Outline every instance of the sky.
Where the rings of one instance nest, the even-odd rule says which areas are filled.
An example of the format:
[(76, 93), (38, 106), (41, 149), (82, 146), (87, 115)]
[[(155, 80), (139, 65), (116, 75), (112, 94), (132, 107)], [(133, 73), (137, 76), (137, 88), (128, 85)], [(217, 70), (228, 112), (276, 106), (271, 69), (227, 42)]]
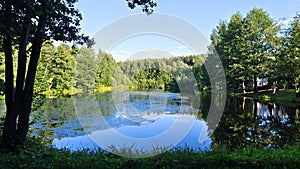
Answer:
[[(201, 32), (208, 41), (211, 33), (221, 20), (229, 20), (232, 15), (239, 12), (243, 15), (255, 7), (264, 9), (269, 15), (269, 16), (275, 20), (285, 19), (285, 22), (290, 21), (300, 9), (300, 0), (154, 0), (159, 5), (154, 10), (154, 14), (163, 14), (178, 18), (187, 22)], [(94, 37), (99, 32), (113, 23), (136, 14), (142, 14), (141, 10), (138, 6), (136, 9), (132, 10), (128, 8), (125, 0), (79, 0), (77, 7), (81, 12), (83, 16), (83, 19), (81, 23), (82, 33)], [(141, 51), (147, 51), (149, 54), (149, 50), (165, 51), (165, 53), (170, 53), (174, 55), (182, 55), (197, 54), (195, 51), (188, 47), (185, 42), (159, 34), (145, 34), (133, 35), (119, 41), (119, 42), (110, 48), (108, 52), (112, 54), (117, 61), (121, 61), (137, 53), (141, 53)], [(129, 28), (125, 25), (118, 29), (121, 31)], [(131, 28), (138, 25), (138, 23), (135, 25), (131, 25)], [(181, 29), (178, 27), (174, 29)]]

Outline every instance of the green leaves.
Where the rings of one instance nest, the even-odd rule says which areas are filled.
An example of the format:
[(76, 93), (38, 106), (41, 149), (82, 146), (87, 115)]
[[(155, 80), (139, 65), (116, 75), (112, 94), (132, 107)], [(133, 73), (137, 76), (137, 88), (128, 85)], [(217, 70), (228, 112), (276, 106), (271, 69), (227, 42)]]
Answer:
[(79, 53), (76, 58), (76, 65), (74, 71), (74, 87), (81, 89), (84, 93), (93, 93), (94, 91), (95, 86), (96, 70), (95, 55), (92, 49), (90, 48), (85, 47), (81, 47), (79, 51)]
[(73, 68), (75, 64), (75, 57), (72, 53), (71, 49), (68, 45), (64, 44), (59, 45), (55, 51), (54, 47), (53, 42), (47, 41), (42, 48), (40, 60), (40, 64), (38, 65), (36, 78), (35, 81), (36, 85), (35, 86), (35, 92), (38, 94), (48, 95), (55, 96), (64, 96), (71, 95), (72, 85)]
[(154, 13), (153, 12), (153, 8), (157, 6), (157, 3), (151, 0), (126, 0), (128, 4), (128, 7), (132, 9), (133, 9), (137, 6), (141, 6), (142, 7), (142, 11), (148, 14)]
[[(96, 85), (98, 88), (102, 86), (112, 86), (112, 80), (115, 78), (116, 72), (115, 72), (118, 66), (112, 55), (99, 51), (98, 56), (96, 61), (97, 63), (97, 68)], [(120, 78), (122, 78), (121, 76)]]
[(275, 66), (276, 77), (280, 78), (280, 80), (285, 81), (285, 83), (293, 85), (299, 85), (300, 67), (300, 14), (298, 13), (294, 18), (294, 19), (291, 23), (289, 28), (285, 31), (285, 36), (283, 38), (281, 47), (279, 52), (276, 58), (276, 68)]
[(268, 65), (268, 57), (273, 55), (273, 49), (277, 47), (276, 45), (278, 40), (277, 34), (279, 30), (279, 26), (275, 25), (275, 22), (270, 18), (266, 12), (261, 9), (254, 8), (247, 13), (246, 17), (244, 17), (239, 13), (233, 14), (229, 22), (225, 21), (221, 22), (213, 32), (211, 36), (212, 44), (218, 53), (223, 63), (225, 70), (229, 89), (238, 90), (242, 89), (244, 91), (245, 89), (242, 84), (247, 84), (250, 82), (260, 74), (265, 74), (269, 73), (270, 68)]

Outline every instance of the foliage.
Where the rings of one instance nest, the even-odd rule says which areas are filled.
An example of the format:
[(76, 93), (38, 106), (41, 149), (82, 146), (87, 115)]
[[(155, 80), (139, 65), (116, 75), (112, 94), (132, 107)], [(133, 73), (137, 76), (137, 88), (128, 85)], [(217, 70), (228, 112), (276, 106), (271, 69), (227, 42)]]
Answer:
[[(190, 84), (193, 88), (198, 82), (198, 87), (205, 88), (205, 82), (202, 86), (203, 68), (203, 59), (206, 55), (201, 55), (197, 56), (192, 56), (178, 57), (167, 59), (153, 59), (139, 60), (129, 61), (119, 64), (124, 73), (129, 79), (132, 82), (130, 88), (136, 90), (163, 90), (177, 92), (184, 89), (179, 89), (178, 84), (182, 84), (181, 86), (189, 87)], [(195, 80), (192, 76), (192, 73), (195, 77)], [(197, 74), (193, 74), (194, 72)]]
[(40, 94), (45, 91), (50, 90), (51, 86), (50, 85), (52, 81), (51, 80), (49, 76), (49, 71), (52, 67), (52, 61), (55, 60), (55, 54), (54, 56), (55, 50), (55, 49), (54, 45), (52, 41), (46, 41), (43, 45), (41, 49), (40, 63), (37, 68), (37, 71), (35, 81), (35, 85), (34, 92), (38, 94)]
[(122, 157), (102, 151), (103, 150), (93, 151), (86, 150), (84, 151), (72, 152), (65, 150), (59, 150), (52, 148), (47, 148), (36, 139), (30, 139), (26, 144), (24, 149), (21, 150), (19, 154), (11, 153), (7, 154), (0, 153), (0, 168), (28, 168), (32, 169), (39, 168), (72, 168), (76, 169), (93, 168), (169, 168), (296, 168), (300, 165), (299, 161), (300, 153), (300, 147), (297, 143), (293, 146), (284, 147), (278, 150), (249, 148), (245, 150), (240, 150), (230, 151), (223, 147), (215, 147), (214, 150), (196, 153), (189, 150), (178, 150), (171, 152), (166, 152), (156, 156), (145, 158), (136, 158), (138, 159)]
[(223, 21), (218, 26), (211, 35), (212, 45), (218, 53), (223, 63), (227, 78), (228, 88), (236, 91), (240, 89), (245, 91), (247, 83), (253, 84), (255, 93), (257, 90), (257, 79), (259, 75), (270, 73), (269, 60), (273, 56), (277, 46), (278, 40), (277, 34), (280, 28), (269, 16), (266, 12), (261, 9), (254, 8), (244, 17), (239, 13), (233, 15), (229, 22)]
[[(34, 91), (36, 96), (53, 97), (67, 97), (77, 93), (99, 93), (122, 90), (158, 90), (179, 92), (178, 83), (195, 84), (196, 81), (199, 90), (208, 90), (210, 83), (206, 70), (203, 64), (203, 62), (208, 55), (178, 57), (169, 59), (155, 59), (137, 60), (117, 63), (110, 54), (100, 51), (96, 55), (92, 49), (84, 46), (80, 47), (76, 46), (72, 46), (72, 48), (65, 44), (61, 44), (55, 48), (52, 41), (46, 41), (42, 47), (40, 59), (40, 63), (37, 68)], [(195, 77), (195, 81), (190, 81), (192, 73)]]
[[(2, 0), (0, 3), (0, 32), (1, 48), (5, 54), (5, 100), (7, 110), (2, 137), (2, 146), (14, 151), (18, 144), (22, 144), (25, 140), (29, 124), (29, 116), (31, 112), (31, 107), (33, 99), (34, 85), (38, 63), (40, 57), (42, 44), (47, 40), (53, 40), (66, 42), (73, 42), (82, 44), (86, 41), (88, 46), (93, 45), (93, 40), (89, 40), (87, 37), (80, 33), (80, 23), (82, 16), (78, 9), (74, 8), (77, 0), (32, 0), (20, 1)], [(71, 63), (70, 53), (65, 53), (66, 45), (58, 49), (57, 60), (52, 61), (53, 71), (53, 79), (50, 80), (51, 86), (62, 95), (69, 95), (68, 89), (71, 85), (70, 76), (66, 78), (65, 86), (59, 84), (65, 80), (61, 78), (63, 72), (69, 72), (71, 68), (69, 63)], [(152, 9), (157, 4), (149, 0), (143, 1), (135, 0), (127, 2), (130, 8), (134, 8), (135, 5), (142, 6), (144, 12), (151, 13)], [(18, 50), (17, 66), (14, 65), (13, 55), (15, 46)], [(64, 69), (55, 70), (55, 69), (65, 65)], [(17, 67), (17, 74), (14, 73), (14, 67)], [(84, 89), (91, 89), (85, 86)], [(64, 56), (67, 58), (62, 58)]]
[(112, 86), (112, 81), (116, 76), (115, 77), (116, 70), (118, 66), (112, 55), (99, 51), (98, 56), (96, 61), (97, 63), (97, 70), (96, 68), (97, 73), (95, 81), (97, 88), (98, 88), (101, 86)]
[[(55, 97), (68, 96), (76, 93), (90, 91), (88, 93), (101, 91), (106, 87), (111, 87), (112, 90), (163, 90), (179, 92), (178, 82), (190, 83), (186, 70), (191, 71), (195, 77), (200, 91), (205, 91), (210, 89), (210, 80), (203, 63), (205, 60), (207, 66), (209, 63), (210, 55), (193, 56), (189, 56), (167, 59), (141, 60), (122, 62), (117, 63), (110, 54), (99, 51), (97, 55), (91, 51), (87, 52), (79, 51), (86, 49), (73, 46), (71, 49), (65, 45), (62, 53), (62, 44), (56, 50), (50, 40), (43, 45), (40, 58), (40, 64), (37, 69), (35, 93), (50, 97)], [(227, 87), (232, 91), (238, 92), (250, 90), (258, 77), (263, 76), (269, 77), (269, 88), (271, 81), (280, 86), (287, 87), (291, 84), (295, 86), (299, 84), (299, 72), (298, 41), (299, 14), (297, 14), (290, 26), (287, 30), (284, 30), (284, 36), (278, 34), (279, 26), (271, 19), (267, 13), (261, 9), (254, 8), (244, 17), (239, 13), (234, 14), (229, 21), (222, 21), (212, 33), (211, 37), (212, 41), (210, 48), (212, 53), (217, 52), (222, 60), (225, 70), (227, 78)], [(71, 80), (73, 68), (75, 64), (74, 58), (78, 61), (82, 62), (82, 68), (81, 75), (77, 74), (75, 77), (81, 76), (82, 84), (77, 81), (72, 87)], [(146, 8), (144, 5), (148, 5), (149, 9), (154, 6), (153, 1), (128, 1), (128, 5), (132, 7), (139, 5)], [(4, 89), (4, 85), (0, 83), (0, 89)], [(63, 72), (65, 78), (60, 78)], [(58, 65), (53, 68), (49, 65)], [(281, 40), (281, 44), (277, 43)], [(54, 62), (61, 62), (57, 64)]]
[(151, 14), (153, 12), (153, 8), (157, 6), (157, 3), (151, 0), (126, 0), (128, 3), (128, 7), (132, 9), (136, 7), (138, 4), (138, 6), (142, 6), (143, 10), (142, 8), (142, 11), (148, 13), (146, 14)]
[[(77, 0), (65, 0), (61, 1), (47, 0), (38, 0), (18, 1), (2, 0), (0, 3), (0, 29), (1, 45), (5, 55), (5, 101), (7, 110), (4, 125), (1, 145), (10, 151), (14, 151), (18, 145), (24, 143), (29, 127), (29, 116), (31, 112), (31, 107), (33, 99), (34, 86), (34, 82), (42, 45), (44, 41), (49, 39), (82, 43), (88, 38), (79, 33), (80, 20), (82, 19), (80, 12), (74, 6)], [(14, 61), (13, 56), (15, 51), (17, 51), (17, 61)], [(54, 83), (59, 83), (61, 80), (57, 75)], [(13, 70), (17, 70), (16, 74)]]
[(95, 55), (92, 49), (90, 48), (85, 47), (81, 47), (79, 51), (81, 51), (77, 54), (76, 59), (76, 64), (74, 76), (74, 87), (78, 88), (83, 90), (84, 93), (91, 93), (94, 91), (95, 85), (96, 68), (95, 59)]
[(277, 55), (276, 56), (276, 60), (274, 68), (275, 69), (274, 73), (273, 78), (277, 80), (280, 85), (284, 86), (284, 88), (288, 88), (288, 85), (298, 87), (296, 86), (300, 84), (300, 58), (300, 40), (299, 42), (300, 36), (300, 14), (298, 13), (294, 18), (294, 20), (290, 23), (290, 27), (285, 30), (284, 33), (285, 36), (283, 37), (281, 47)]

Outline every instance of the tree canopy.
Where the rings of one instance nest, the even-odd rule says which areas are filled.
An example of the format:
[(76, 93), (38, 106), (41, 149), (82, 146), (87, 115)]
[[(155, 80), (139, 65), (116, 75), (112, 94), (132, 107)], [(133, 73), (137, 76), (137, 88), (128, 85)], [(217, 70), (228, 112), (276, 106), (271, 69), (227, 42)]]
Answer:
[(270, 74), (269, 60), (274, 57), (275, 53), (278, 48), (279, 37), (277, 36), (279, 32), (280, 28), (272, 18), (271, 19), (265, 10), (254, 8), (246, 14), (245, 18), (239, 13), (233, 15), (229, 22), (223, 21), (218, 26), (213, 32), (211, 36), (212, 44), (218, 53), (224, 65), (227, 78), (228, 88), (230, 89), (237, 90), (241, 88), (245, 92), (246, 85), (250, 83), (253, 87), (255, 93), (257, 90), (257, 81), (259, 77), (266, 74)]

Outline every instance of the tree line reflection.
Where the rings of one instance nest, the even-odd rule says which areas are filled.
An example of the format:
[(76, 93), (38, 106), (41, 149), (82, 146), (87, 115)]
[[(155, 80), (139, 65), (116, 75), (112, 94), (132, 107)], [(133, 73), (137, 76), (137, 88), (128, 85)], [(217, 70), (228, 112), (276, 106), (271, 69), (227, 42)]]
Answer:
[(300, 112), (299, 107), (290, 107), (279, 105), (275, 103), (263, 103), (255, 100), (231, 98), (228, 98), (226, 104), (224, 112), (220, 122), (212, 137), (213, 141), (213, 144), (220, 144), (224, 145), (229, 149), (253, 147), (259, 148), (264, 147), (276, 148), (295, 143), (295, 142), (300, 140), (300, 122), (299, 118)]

